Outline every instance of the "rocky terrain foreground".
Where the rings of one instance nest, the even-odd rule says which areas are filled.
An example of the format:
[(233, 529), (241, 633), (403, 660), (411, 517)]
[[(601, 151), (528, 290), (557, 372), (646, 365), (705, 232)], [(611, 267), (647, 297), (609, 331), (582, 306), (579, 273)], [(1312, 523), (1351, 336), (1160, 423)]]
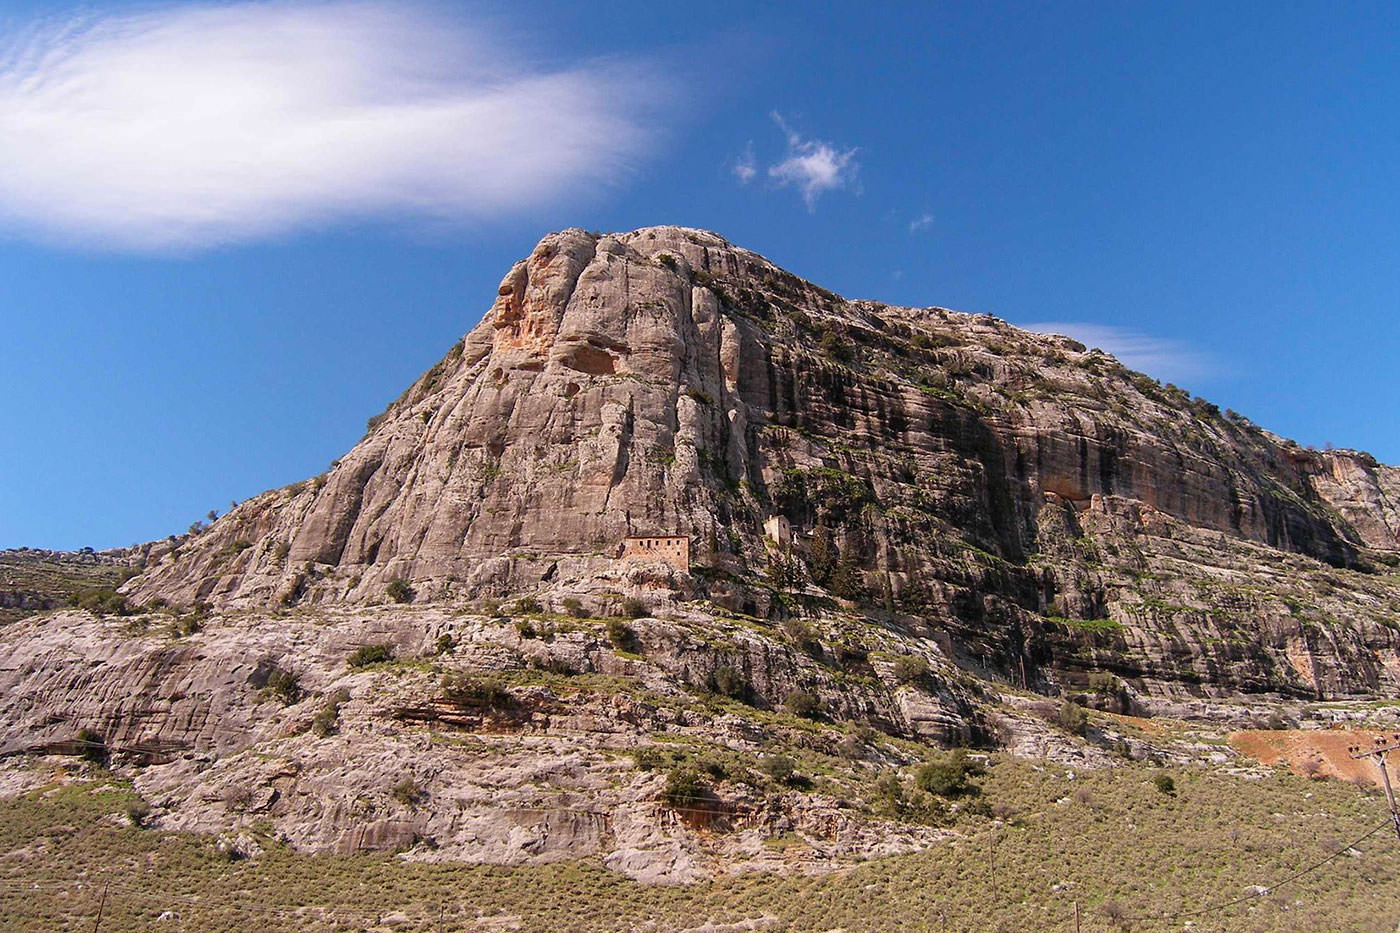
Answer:
[[(536, 866), (585, 858), (636, 880), (696, 883), (758, 869), (819, 874), (878, 857), (934, 851), (1012, 814), (975, 784), (982, 769), (1204, 768), (1244, 783), (1279, 761), (1308, 776), (1366, 779), (1334, 745), (1307, 734), (1400, 727), (1400, 470), (1353, 451), (1305, 449), (1067, 338), (1027, 333), (989, 316), (843, 300), (708, 232), (659, 226), (605, 237), (573, 229), (547, 237), (506, 275), (483, 321), (369, 425), (364, 439), (320, 476), (248, 499), (209, 526), (120, 555), (139, 575), (64, 579), (73, 606), (18, 596), (0, 636), (0, 784), (13, 795), (71, 779), (74, 755), (113, 767), (143, 800), (142, 826), (207, 834), (227, 851), (259, 859), (275, 844), (317, 853), (397, 852), (408, 861)], [(683, 539), (689, 559), (649, 559), (637, 538)]]

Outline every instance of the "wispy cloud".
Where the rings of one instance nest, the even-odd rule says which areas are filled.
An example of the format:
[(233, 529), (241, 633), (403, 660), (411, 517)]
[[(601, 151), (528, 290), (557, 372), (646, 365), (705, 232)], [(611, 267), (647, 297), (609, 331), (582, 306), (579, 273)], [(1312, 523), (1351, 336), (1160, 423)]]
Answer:
[(817, 200), (826, 192), (851, 186), (856, 178), (859, 166), (855, 159), (857, 148), (841, 149), (827, 142), (805, 138), (789, 126), (781, 115), (775, 112), (771, 116), (785, 135), (787, 148), (784, 158), (768, 168), (768, 175), (780, 185), (794, 185), (800, 190), (809, 210), (814, 210)]
[(741, 184), (748, 184), (758, 173), (752, 140), (746, 144), (744, 152), (739, 158), (735, 160), (731, 168), (732, 173), (737, 177)]
[(1191, 383), (1221, 375), (1222, 366), (1214, 356), (1180, 341), (1158, 337), (1114, 326), (1085, 322), (1056, 322), (1052, 321), (1019, 325), (1034, 332), (1069, 336), (1091, 348), (1098, 348), (1111, 354), (1126, 366), (1168, 382)]
[(911, 235), (930, 228), (934, 221), (933, 214), (926, 212), (920, 215), (909, 222), (908, 230)]
[(413, 215), (464, 221), (530, 208), (577, 190), (619, 181), (654, 139), (652, 112), (668, 92), (639, 62), (547, 67), (518, 65), (529, 53), (489, 30), (390, 0), (275, 2), (198, 3), (15, 28), (0, 55), (0, 225), (23, 234), (135, 250), (186, 250), (243, 241), (355, 217)]

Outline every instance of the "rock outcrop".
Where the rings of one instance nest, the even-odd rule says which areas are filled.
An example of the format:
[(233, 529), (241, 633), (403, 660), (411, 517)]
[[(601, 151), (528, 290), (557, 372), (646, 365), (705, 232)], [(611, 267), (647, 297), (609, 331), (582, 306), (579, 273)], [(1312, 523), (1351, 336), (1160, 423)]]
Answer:
[[(844, 300), (706, 232), (661, 226), (605, 237), (572, 230), (549, 236), (509, 272), (481, 323), (369, 425), (365, 437), (324, 475), (249, 499), (210, 526), (139, 549), (144, 572), (88, 609), (31, 614), (0, 628), (0, 758), (81, 751), (147, 765), (136, 780), (159, 826), (239, 835), (270, 821), (281, 839), (314, 850), (404, 849), (411, 858), (523, 863), (591, 855), (640, 879), (684, 881), (738, 866), (823, 868), (928, 844), (953, 817), (912, 779), (933, 745), (991, 745), (1093, 768), (1126, 756), (1228, 756), (1208, 741), (1170, 753), (1125, 713), (1252, 725), (1314, 701), (1400, 695), (1400, 470), (1353, 451), (1308, 451), (1066, 338), (1028, 333), (989, 316)], [(1109, 713), (1080, 741), (1070, 700)]]
[[(1392, 592), (1400, 542), (1400, 471), (1352, 451), (1307, 451), (1067, 339), (1024, 332), (988, 316), (843, 300), (710, 233), (662, 226), (606, 237), (573, 230), (548, 236), (505, 277), (482, 323), (371, 424), (367, 436), (323, 476), (251, 499), (150, 568), (130, 586), (134, 599), (248, 605), (375, 602), (398, 580), (424, 600), (466, 599), (580, 585), (606, 571), (625, 535), (687, 534), (697, 566), (682, 588), (762, 616), (783, 611), (768, 578), (776, 557), (761, 528), (770, 514), (786, 514), (797, 534), (791, 576), (834, 594), (921, 619), (946, 632), (966, 654), (1030, 682), (1054, 665), (1058, 628), (1044, 619), (1112, 623), (1126, 638), (1122, 673), (1224, 688), (1347, 692), (1393, 685), (1395, 639), (1376, 615), (1365, 625), (1329, 608), (1332, 592), (1283, 592), (1257, 575), (1296, 557), (1300, 575), (1341, 573), (1361, 590)], [(1269, 666), (1211, 648), (1195, 634), (1239, 626), (1190, 581), (1255, 589), (1243, 641), (1261, 641)], [(1157, 593), (1163, 561), (1190, 592)], [(1176, 619), (1164, 605), (1200, 614), (1201, 621)], [(1394, 610), (1388, 595), (1371, 603), (1384, 615)]]

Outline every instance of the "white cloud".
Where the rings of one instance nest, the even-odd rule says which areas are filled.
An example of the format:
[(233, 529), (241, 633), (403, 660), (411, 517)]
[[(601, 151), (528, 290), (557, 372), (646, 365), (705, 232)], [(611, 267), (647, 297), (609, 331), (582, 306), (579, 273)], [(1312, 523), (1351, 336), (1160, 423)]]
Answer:
[(743, 154), (734, 162), (731, 171), (739, 180), (741, 184), (748, 184), (756, 175), (758, 170), (754, 153), (752, 140), (746, 146)]
[(768, 174), (780, 185), (792, 184), (800, 189), (809, 210), (814, 210), (817, 199), (825, 192), (847, 187), (853, 183), (859, 166), (855, 160), (856, 148), (842, 150), (827, 142), (806, 139), (789, 127), (780, 114), (775, 112), (771, 116), (785, 134), (787, 141), (787, 152), (783, 160), (769, 167)]
[(1052, 321), (1018, 325), (1033, 332), (1068, 336), (1092, 348), (1099, 348), (1115, 357), (1126, 366), (1167, 382), (1187, 383), (1211, 378), (1220, 374), (1220, 363), (1211, 355), (1180, 341), (1148, 335), (1113, 326), (1086, 322), (1056, 322)]
[(934, 219), (931, 213), (926, 212), (910, 221), (908, 228), (910, 235), (929, 228), (932, 226)]
[(552, 68), (521, 66), (530, 53), (492, 32), (388, 0), (204, 3), (29, 26), (0, 51), (0, 225), (23, 234), (128, 249), (185, 250), (253, 239), (355, 217), (412, 215), (462, 221), (517, 211), (620, 179), (654, 138), (647, 113), (668, 94), (644, 66), (615, 63)]

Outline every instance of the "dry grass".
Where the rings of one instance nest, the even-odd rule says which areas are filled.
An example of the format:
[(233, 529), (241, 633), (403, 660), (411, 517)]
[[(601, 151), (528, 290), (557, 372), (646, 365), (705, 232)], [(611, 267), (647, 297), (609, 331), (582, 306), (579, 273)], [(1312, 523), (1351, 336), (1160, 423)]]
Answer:
[[(1150, 786), (1151, 771), (1134, 767), (1077, 775), (1003, 758), (984, 777), (986, 798), (1015, 812), (1007, 825), (982, 820), (962, 827), (963, 836), (921, 854), (880, 860), (825, 876), (747, 875), (688, 886), (642, 886), (586, 862), (516, 869), (407, 863), (390, 856), (307, 856), (264, 838), (265, 854), (253, 860), (230, 862), (208, 839), (134, 828), (122, 817), (134, 796), (117, 784), (56, 786), (0, 805), (0, 916), (8, 929), (60, 930), (90, 925), (102, 881), (111, 881), (103, 931), (148, 930), (168, 911), (169, 930), (244, 931), (251, 922), (266, 931), (391, 929), (435, 930), (441, 907), (445, 929), (600, 930), (671, 929), (768, 917), (774, 930), (864, 930), (938, 929), (941, 916), (950, 930), (1063, 928), (1077, 899), (1086, 931), (1115, 928), (1104, 907), (1129, 917), (1165, 913), (1232, 898), (1312, 862), (1377, 824), (1384, 814), (1379, 798), (1337, 781), (1315, 782), (1285, 773), (1253, 782), (1205, 771), (1173, 771), (1178, 792), (1167, 797)], [(1390, 930), (1400, 893), (1400, 854), (1395, 841), (1380, 833), (1341, 859), (1271, 894), (1196, 921), (1198, 930), (1329, 930), (1343, 916), (1348, 930)], [(1138, 929), (1180, 929), (1178, 923), (1132, 923)]]

